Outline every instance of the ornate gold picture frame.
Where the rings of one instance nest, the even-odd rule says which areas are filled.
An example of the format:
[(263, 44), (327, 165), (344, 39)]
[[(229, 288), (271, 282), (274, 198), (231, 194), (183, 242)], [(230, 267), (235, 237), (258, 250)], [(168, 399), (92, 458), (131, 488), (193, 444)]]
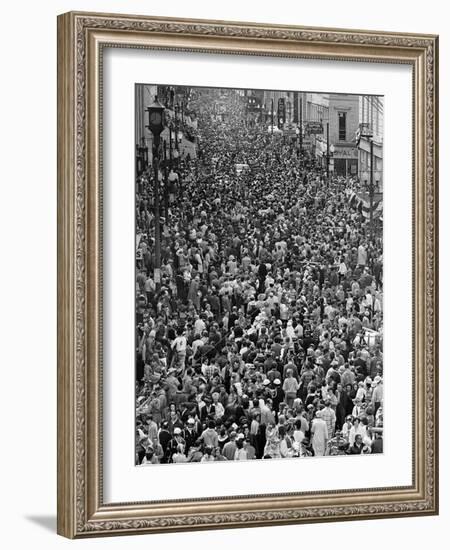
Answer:
[[(438, 36), (258, 24), (71, 12), (58, 17), (58, 533), (71, 538), (94, 536), (273, 525), (282, 524), (438, 514), (438, 162)], [(156, 49), (224, 54), (228, 53), (315, 59), (409, 64), (413, 70), (413, 179), (411, 189), (413, 205), (413, 461), (412, 486), (294, 494), (263, 495), (228, 498), (105, 504), (103, 500), (102, 441), (102, 178), (101, 120), (102, 55), (104, 47)]]

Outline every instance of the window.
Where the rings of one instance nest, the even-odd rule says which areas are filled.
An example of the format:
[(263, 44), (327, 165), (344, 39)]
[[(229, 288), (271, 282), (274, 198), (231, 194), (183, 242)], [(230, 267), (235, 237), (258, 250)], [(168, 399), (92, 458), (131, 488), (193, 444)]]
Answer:
[(339, 141), (346, 141), (346, 113), (344, 112), (339, 112), (338, 115), (338, 125), (339, 137)]

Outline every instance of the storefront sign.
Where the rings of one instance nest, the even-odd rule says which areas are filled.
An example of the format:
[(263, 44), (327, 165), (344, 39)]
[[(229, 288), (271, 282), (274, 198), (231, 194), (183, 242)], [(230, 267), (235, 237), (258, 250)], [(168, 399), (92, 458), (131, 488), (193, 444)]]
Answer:
[(335, 146), (334, 155), (335, 158), (356, 158), (358, 157), (358, 153), (356, 148), (350, 147), (342, 147)]
[(323, 134), (323, 124), (320, 122), (307, 122), (305, 126), (306, 130), (307, 133), (312, 134)]

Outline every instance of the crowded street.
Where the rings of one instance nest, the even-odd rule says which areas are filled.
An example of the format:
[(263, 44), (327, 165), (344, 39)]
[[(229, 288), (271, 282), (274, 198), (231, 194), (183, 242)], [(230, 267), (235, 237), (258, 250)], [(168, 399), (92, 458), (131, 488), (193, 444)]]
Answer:
[[(179, 102), (184, 111), (165, 125), (159, 149), (148, 142), (149, 151), (137, 159), (136, 190), (136, 434), (135, 465), (368, 454), (383, 452), (383, 245), (381, 192), (370, 195), (361, 173), (340, 173), (330, 168), (330, 142), (325, 157), (319, 159), (300, 124), (301, 136), (278, 122), (275, 130), (273, 110), (267, 115), (270, 102), (254, 114), (244, 91), (191, 88), (157, 95), (164, 109), (172, 112), (170, 103)], [(172, 120), (178, 125), (172, 133)]]

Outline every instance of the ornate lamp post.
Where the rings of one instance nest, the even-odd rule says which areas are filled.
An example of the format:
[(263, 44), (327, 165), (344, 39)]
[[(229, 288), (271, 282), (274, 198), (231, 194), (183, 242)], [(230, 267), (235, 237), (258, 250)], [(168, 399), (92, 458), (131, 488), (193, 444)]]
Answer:
[(152, 132), (153, 138), (153, 157), (154, 179), (154, 204), (155, 226), (155, 258), (154, 279), (157, 291), (159, 291), (161, 282), (161, 239), (160, 216), (159, 193), (160, 138), (160, 136), (164, 128), (164, 114), (165, 108), (158, 100), (156, 95), (154, 102), (147, 108), (148, 116), (148, 124), (147, 128)]

